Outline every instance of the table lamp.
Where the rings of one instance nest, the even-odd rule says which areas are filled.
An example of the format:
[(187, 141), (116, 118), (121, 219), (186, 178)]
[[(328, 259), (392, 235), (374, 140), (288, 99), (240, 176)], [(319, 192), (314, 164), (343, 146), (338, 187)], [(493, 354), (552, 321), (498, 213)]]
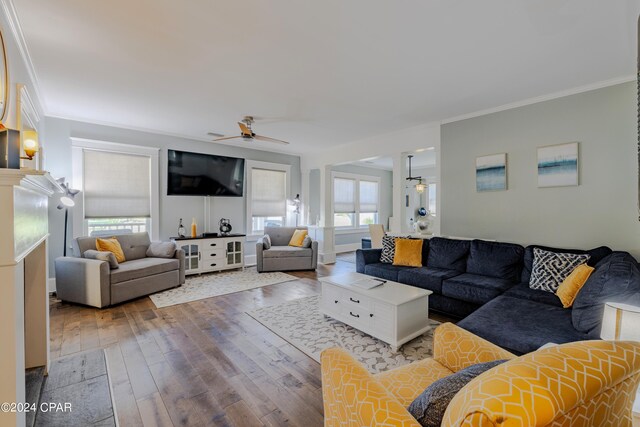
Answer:
[(640, 341), (640, 307), (630, 305), (621, 303), (608, 302), (605, 304), (601, 334), (601, 338), (605, 340), (619, 340)]

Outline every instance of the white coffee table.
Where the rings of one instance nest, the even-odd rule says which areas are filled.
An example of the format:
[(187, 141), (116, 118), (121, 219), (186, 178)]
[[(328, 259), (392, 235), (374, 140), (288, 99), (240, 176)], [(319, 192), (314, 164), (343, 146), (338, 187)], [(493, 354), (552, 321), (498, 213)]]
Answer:
[(428, 315), (428, 298), (431, 291), (390, 281), (386, 281), (383, 285), (367, 290), (353, 285), (357, 280), (372, 277), (359, 273), (347, 273), (347, 274), (325, 277), (320, 279), (322, 286), (322, 295), (320, 309), (323, 314), (338, 320), (387, 343), (396, 351), (403, 344), (428, 331), (431, 327)]

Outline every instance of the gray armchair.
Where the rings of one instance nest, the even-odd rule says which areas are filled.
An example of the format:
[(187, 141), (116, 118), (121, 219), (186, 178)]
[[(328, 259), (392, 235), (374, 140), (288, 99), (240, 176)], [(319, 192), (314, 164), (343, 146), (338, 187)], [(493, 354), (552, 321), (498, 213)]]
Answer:
[(318, 249), (318, 241), (312, 241), (311, 246), (307, 248), (303, 248), (288, 246), (290, 240), (296, 229), (301, 229), (306, 230), (306, 227), (265, 227), (265, 235), (268, 235), (271, 241), (271, 246), (268, 250), (265, 247), (264, 237), (257, 241), (256, 246), (257, 272), (303, 270), (315, 270), (317, 267)]
[(147, 257), (147, 250), (151, 243), (147, 233), (132, 233), (115, 236), (123, 249), (126, 261), (119, 264), (118, 269), (111, 269), (108, 261), (84, 258), (85, 251), (96, 249), (96, 237), (81, 237), (74, 240), (74, 257), (60, 257), (55, 260), (56, 282), (56, 294), (62, 300), (101, 308), (184, 284), (185, 280), (185, 255), (183, 250), (177, 249), (173, 258), (165, 258)]

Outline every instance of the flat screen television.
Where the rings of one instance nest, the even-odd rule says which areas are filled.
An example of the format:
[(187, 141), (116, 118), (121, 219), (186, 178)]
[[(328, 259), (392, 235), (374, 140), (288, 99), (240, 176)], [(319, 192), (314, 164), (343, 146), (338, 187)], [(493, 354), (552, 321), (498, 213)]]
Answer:
[(188, 152), (173, 150), (168, 150), (168, 176), (167, 195), (243, 197), (244, 184), (244, 159), (231, 157)]

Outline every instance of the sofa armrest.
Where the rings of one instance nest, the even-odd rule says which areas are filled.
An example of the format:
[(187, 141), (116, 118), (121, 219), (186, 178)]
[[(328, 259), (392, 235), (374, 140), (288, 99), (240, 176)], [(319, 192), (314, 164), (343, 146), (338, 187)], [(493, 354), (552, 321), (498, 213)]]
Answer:
[(455, 372), (475, 364), (504, 359), (514, 359), (516, 356), (509, 352), (484, 339), (477, 336), (451, 323), (444, 323), (436, 328), (434, 334), (433, 357), (436, 361)]
[(60, 257), (55, 260), (56, 290), (57, 296), (62, 300), (101, 308), (110, 305), (111, 298), (110, 285), (110, 270), (109, 263), (105, 261), (72, 257)]
[(263, 261), (264, 241), (264, 237), (262, 237), (257, 240), (256, 245), (256, 267), (258, 272), (262, 272), (263, 270)]
[(356, 271), (359, 273), (364, 273), (366, 264), (379, 263), (382, 252), (382, 249), (360, 249), (356, 251)]
[(174, 258), (179, 260), (180, 265), (179, 274), (179, 283), (180, 285), (184, 284), (186, 279), (185, 274), (186, 267), (185, 260), (185, 252), (183, 249), (177, 248), (175, 254), (174, 253)]
[(321, 352), (322, 391), (324, 406), (325, 427), (391, 425), (409, 427), (420, 427), (419, 423), (412, 417), (404, 406), (374, 377), (370, 374), (366, 368), (357, 361), (345, 350), (338, 348), (331, 348)]

